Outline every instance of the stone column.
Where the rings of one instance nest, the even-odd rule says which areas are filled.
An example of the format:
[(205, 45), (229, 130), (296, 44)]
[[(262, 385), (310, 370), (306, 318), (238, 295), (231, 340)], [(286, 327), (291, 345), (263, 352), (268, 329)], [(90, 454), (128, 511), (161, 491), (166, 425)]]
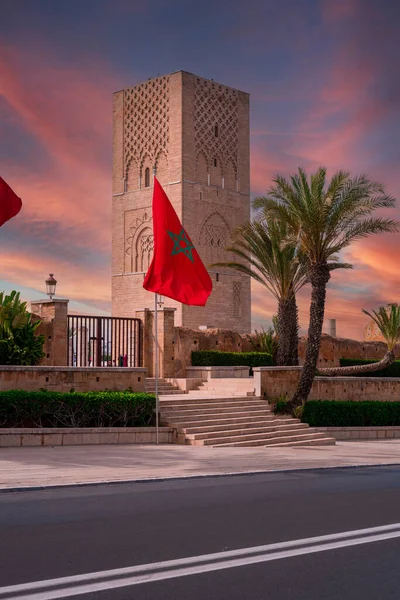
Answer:
[(146, 308), (135, 311), (135, 316), (140, 319), (142, 324), (140, 336), (140, 365), (147, 369), (147, 375), (150, 377), (154, 376), (153, 367), (153, 314), (151, 310)]
[[(159, 378), (174, 377), (175, 373), (174, 352), (174, 318), (175, 308), (163, 307), (157, 311), (158, 333)], [(142, 364), (147, 370), (147, 377), (155, 377), (155, 363), (156, 359), (155, 348), (155, 326), (154, 311), (146, 308), (135, 311), (136, 317), (141, 319), (142, 323), (142, 341), (141, 339)]]
[(175, 308), (164, 307), (163, 309), (158, 311), (158, 338), (159, 360), (159, 376), (165, 378), (174, 377), (175, 373), (174, 352), (174, 314), (176, 310)]
[(43, 323), (48, 325), (44, 349), (46, 356), (41, 364), (52, 366), (67, 366), (68, 340), (68, 299), (46, 299), (31, 302), (31, 312), (40, 317)]

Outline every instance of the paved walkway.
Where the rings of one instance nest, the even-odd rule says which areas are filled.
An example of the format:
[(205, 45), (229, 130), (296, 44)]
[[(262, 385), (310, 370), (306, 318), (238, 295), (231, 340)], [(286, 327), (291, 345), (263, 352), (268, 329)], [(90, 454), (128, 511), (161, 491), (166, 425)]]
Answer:
[(173, 445), (147, 446), (141, 445), (119, 446), (101, 446), (0, 448), (0, 490), (48, 486), (109, 482), (131, 481), (158, 478), (186, 477), (224, 474), (363, 465), (400, 464), (400, 440), (353, 442), (338, 442), (336, 446), (294, 448), (214, 448)]

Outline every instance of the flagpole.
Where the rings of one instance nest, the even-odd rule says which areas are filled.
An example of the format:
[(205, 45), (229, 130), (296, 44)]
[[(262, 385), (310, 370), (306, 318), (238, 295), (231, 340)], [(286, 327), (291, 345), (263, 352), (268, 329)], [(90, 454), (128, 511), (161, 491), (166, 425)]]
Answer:
[(158, 382), (159, 363), (158, 344), (158, 324), (157, 297), (157, 293), (155, 293), (155, 317), (154, 321), (155, 333), (155, 382), (156, 404), (156, 444), (160, 443), (159, 442), (159, 405)]

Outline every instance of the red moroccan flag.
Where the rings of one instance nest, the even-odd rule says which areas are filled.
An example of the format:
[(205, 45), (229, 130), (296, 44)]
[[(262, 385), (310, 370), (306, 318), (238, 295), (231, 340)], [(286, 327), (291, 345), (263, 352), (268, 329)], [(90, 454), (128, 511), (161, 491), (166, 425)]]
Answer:
[(22, 205), (22, 201), (14, 192), (8, 184), (0, 177), (0, 227), (7, 221), (18, 214), (21, 209)]
[(188, 305), (204, 306), (212, 290), (212, 281), (189, 237), (182, 225), (164, 190), (155, 178), (152, 205), (154, 241), (154, 256), (143, 283), (143, 287), (149, 291), (163, 295)]

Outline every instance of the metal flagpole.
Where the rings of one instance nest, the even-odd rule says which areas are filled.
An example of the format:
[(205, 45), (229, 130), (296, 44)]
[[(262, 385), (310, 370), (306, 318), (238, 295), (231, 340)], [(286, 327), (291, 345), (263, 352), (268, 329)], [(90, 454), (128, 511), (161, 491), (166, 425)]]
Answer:
[(155, 293), (155, 317), (154, 321), (155, 333), (155, 382), (156, 404), (156, 444), (160, 443), (159, 442), (159, 406), (158, 383), (159, 362), (158, 341), (158, 325), (157, 304), (158, 306), (157, 299), (157, 293)]

